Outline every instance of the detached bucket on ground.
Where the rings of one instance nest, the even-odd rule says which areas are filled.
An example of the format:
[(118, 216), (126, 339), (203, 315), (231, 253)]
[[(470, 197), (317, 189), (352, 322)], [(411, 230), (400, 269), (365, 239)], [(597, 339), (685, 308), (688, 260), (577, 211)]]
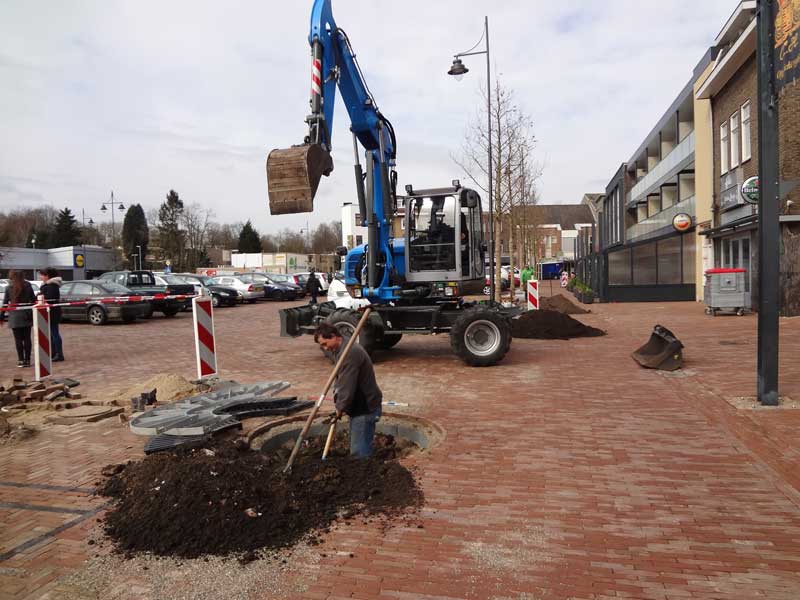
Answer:
[(272, 215), (313, 212), (313, 200), (322, 176), (327, 176), (333, 171), (333, 163), (330, 153), (318, 144), (306, 144), (284, 149), (274, 149), (269, 153), (266, 165), (270, 211)]
[(656, 325), (648, 342), (632, 353), (632, 357), (643, 367), (661, 370), (672, 371), (682, 368), (682, 353), (683, 345), (671, 331), (661, 325)]

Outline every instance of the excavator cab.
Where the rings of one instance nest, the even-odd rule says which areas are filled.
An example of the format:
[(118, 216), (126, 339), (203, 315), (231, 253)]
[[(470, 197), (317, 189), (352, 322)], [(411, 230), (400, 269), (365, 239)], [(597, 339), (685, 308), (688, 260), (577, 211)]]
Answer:
[(461, 293), (470, 293), (466, 289), (468, 282), (478, 282), (474, 287), (483, 287), (485, 277), (484, 264), (485, 249), (481, 224), (481, 203), (479, 195), (473, 190), (456, 187), (417, 191), (407, 188), (405, 223), (406, 243), (406, 256), (405, 275), (408, 282), (428, 283), (437, 281), (446, 282), (458, 282)]
[(333, 161), (331, 155), (322, 144), (309, 143), (285, 149), (275, 149), (269, 153), (266, 165), (270, 211), (272, 215), (308, 212), (313, 211), (313, 200), (322, 176), (329, 176), (333, 169)]

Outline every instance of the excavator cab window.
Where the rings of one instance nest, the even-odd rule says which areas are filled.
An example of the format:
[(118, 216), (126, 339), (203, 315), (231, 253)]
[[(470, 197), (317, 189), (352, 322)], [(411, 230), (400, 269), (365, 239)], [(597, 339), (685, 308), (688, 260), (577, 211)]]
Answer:
[(453, 273), (456, 269), (456, 199), (452, 196), (433, 196), (435, 197), (414, 198), (410, 205), (409, 218), (407, 233), (409, 237), (409, 272), (426, 272)]

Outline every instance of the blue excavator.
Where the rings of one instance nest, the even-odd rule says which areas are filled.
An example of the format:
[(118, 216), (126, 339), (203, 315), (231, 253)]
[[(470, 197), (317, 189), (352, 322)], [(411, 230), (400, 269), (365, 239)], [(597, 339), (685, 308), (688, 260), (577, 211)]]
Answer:
[[(330, 0), (314, 0), (310, 21), (311, 75), (310, 112), (306, 118), (308, 132), (302, 144), (269, 152), (267, 160), (268, 195), (271, 214), (311, 212), (321, 178), (333, 172), (332, 143), (335, 97), (338, 88), (349, 117), (354, 149), (354, 166), (359, 225), (367, 227), (367, 243), (351, 249), (340, 247), (336, 252), (344, 258), (345, 283), (351, 297), (369, 300), (373, 309), (357, 340), (368, 351), (392, 348), (406, 334), (448, 334), (455, 353), (470, 366), (496, 365), (511, 348), (510, 312), (498, 305), (465, 301), (464, 296), (482, 293), (486, 278), (486, 245), (483, 239), (481, 198), (477, 192), (452, 181), (450, 186), (422, 190), (406, 184), (404, 194), (398, 196), (396, 167), (397, 139), (392, 123), (382, 114), (365, 81), (348, 36), (334, 21)], [(336, 307), (332, 302), (280, 310), (282, 337), (312, 333), (319, 322), (326, 319), (346, 334), (352, 334), (360, 318), (358, 311)], [(404, 238), (393, 237), (392, 222), (400, 214), (404, 220)]]

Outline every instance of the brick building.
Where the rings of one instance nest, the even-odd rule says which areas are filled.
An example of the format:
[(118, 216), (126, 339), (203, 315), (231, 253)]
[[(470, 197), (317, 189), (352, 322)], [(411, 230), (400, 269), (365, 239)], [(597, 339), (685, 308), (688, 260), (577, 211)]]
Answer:
[[(757, 38), (754, 0), (740, 3), (716, 39), (719, 55), (716, 65), (704, 84), (697, 90), (697, 98), (710, 100), (712, 109), (713, 153), (713, 186), (714, 194), (712, 227), (703, 232), (713, 250), (713, 267), (746, 268), (746, 288), (750, 293), (754, 307), (758, 301), (758, 207), (744, 201), (740, 190), (744, 181), (758, 174), (758, 97), (756, 52)], [(784, 315), (800, 315), (800, 192), (796, 190), (781, 200), (781, 310)], [(788, 181), (800, 177), (800, 91), (795, 83), (784, 87), (779, 98), (779, 139), (781, 180)]]

